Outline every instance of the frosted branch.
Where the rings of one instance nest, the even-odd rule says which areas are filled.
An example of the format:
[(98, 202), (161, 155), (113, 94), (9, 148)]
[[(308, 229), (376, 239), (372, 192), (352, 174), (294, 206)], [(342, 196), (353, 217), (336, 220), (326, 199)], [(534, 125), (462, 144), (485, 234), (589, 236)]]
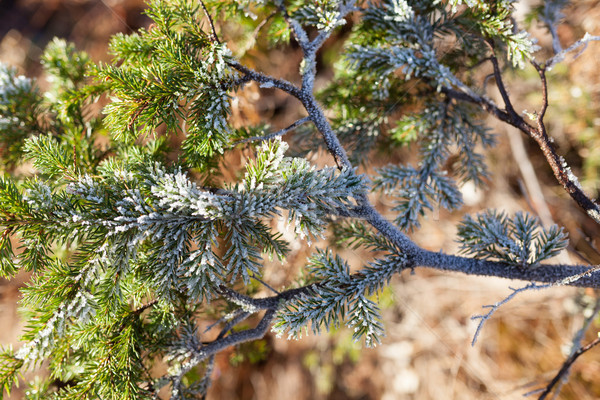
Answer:
[(565, 59), (568, 54), (582, 47), (578, 52), (573, 58), (574, 59), (578, 58), (585, 50), (590, 41), (600, 41), (600, 36), (593, 36), (588, 33), (586, 33), (583, 38), (579, 40), (567, 48), (561, 51), (546, 61), (545, 66), (546, 69), (549, 70), (556, 64), (561, 62)]
[(512, 291), (512, 293), (501, 301), (493, 304), (494, 305), (485, 305), (481, 307), (485, 308), (490, 310), (487, 313), (482, 315), (476, 315), (470, 318), (473, 320), (479, 320), (479, 322), (476, 331), (472, 340), (471, 345), (474, 346), (481, 331), (484, 325), (500, 307), (508, 302), (514, 298), (518, 294), (525, 291), (530, 290), (538, 290), (550, 287), (552, 285), (538, 285), (535, 283), (531, 283), (524, 287), (518, 289), (510, 288)]
[(269, 140), (278, 137), (282, 136), (309, 121), (310, 121), (310, 117), (305, 117), (296, 121), (287, 127), (275, 132), (262, 136), (256, 136), (240, 140), (234, 143), (232, 146), (236, 146), (240, 144), (251, 142), (259, 142)]

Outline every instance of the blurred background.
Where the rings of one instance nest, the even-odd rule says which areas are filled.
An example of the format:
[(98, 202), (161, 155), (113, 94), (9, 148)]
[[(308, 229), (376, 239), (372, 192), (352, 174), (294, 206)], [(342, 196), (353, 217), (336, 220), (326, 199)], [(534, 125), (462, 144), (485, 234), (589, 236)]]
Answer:
[[(478, 323), (470, 318), (485, 311), (481, 307), (501, 300), (511, 293), (510, 287), (522, 287), (527, 283), (418, 270), (396, 277), (380, 297), (387, 335), (380, 347), (365, 350), (351, 340), (351, 332), (342, 329), (330, 335), (310, 336), (296, 342), (267, 335), (266, 339), (228, 350), (218, 356), (208, 399), (512, 399), (542, 386), (552, 379), (571, 350), (572, 339), (598, 307), (596, 291), (564, 288), (521, 294), (500, 309), (485, 325), (476, 345), (470, 346)], [(465, 212), (474, 213), (486, 208), (498, 208), (512, 213), (521, 209), (539, 215), (543, 222), (564, 225), (571, 238), (570, 249), (556, 261), (600, 264), (598, 248), (599, 226), (585, 216), (557, 184), (538, 148), (524, 136), (490, 119), (488, 123), (497, 134), (498, 146), (487, 155), (492, 172), (487, 190), (462, 187), (466, 205), (458, 214), (434, 210), (423, 223), (423, 227), (411, 235), (416, 242), (429, 249), (456, 253), (456, 224)], [(25, 75), (38, 78), (39, 87), (46, 86), (38, 59), (47, 43), (55, 36), (74, 42), (78, 49), (87, 51), (95, 62), (107, 60), (108, 38), (118, 32), (131, 32), (152, 22), (142, 12), (146, 6), (142, 0), (0, 0), (0, 61), (16, 67)], [(578, 60), (557, 66), (549, 75), (550, 105), (546, 121), (560, 153), (566, 158), (592, 197), (598, 196), (600, 159), (600, 44), (593, 42)], [(284, 125), (298, 114), (297, 106), (280, 93), (250, 86), (232, 106), (233, 125), (269, 120)], [(559, 399), (600, 399), (600, 349), (593, 349), (577, 361)], [(565, 10), (565, 22), (558, 30), (563, 47), (568, 46), (586, 33), (600, 35), (600, 1), (576, 1)], [(19, 346), (18, 337), (24, 324), (17, 313), (18, 290), (29, 278), (24, 274), (10, 281), (0, 280), (0, 344)], [(540, 109), (540, 83), (533, 67), (505, 75), (517, 110)], [(300, 53), (293, 45), (253, 55), (253, 65), (266, 72), (296, 81)], [(285, 265), (268, 265), (264, 279), (276, 287), (290, 281), (304, 262), (309, 251), (299, 248)], [(537, 58), (541, 61), (550, 56), (551, 41), (546, 30), (534, 20), (527, 25), (542, 46)], [(345, 250), (342, 254), (357, 265), (369, 260), (368, 255)], [(594, 319), (581, 343), (593, 341), (600, 325)], [(519, 15), (524, 16), (535, 1), (519, 2)], [(331, 76), (331, 66), (322, 60), (321, 80)], [(340, 43), (333, 38), (322, 52), (339, 49)], [(399, 148), (394, 157), (408, 157), (411, 149)], [(10, 398), (21, 399), (24, 390), (16, 390)], [(387, 204), (384, 198), (378, 200), (381, 208)], [(315, 155), (315, 162), (327, 155)]]

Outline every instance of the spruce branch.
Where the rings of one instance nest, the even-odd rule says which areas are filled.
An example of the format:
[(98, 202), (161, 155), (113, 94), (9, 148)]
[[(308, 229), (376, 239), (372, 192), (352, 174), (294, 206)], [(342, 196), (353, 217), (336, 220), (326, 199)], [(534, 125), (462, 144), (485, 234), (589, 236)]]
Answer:
[[(360, 195), (356, 198), (359, 205), (358, 215), (385, 236), (394, 242), (407, 254), (413, 256), (414, 266), (424, 266), (446, 270), (468, 271), (477, 274), (499, 276), (503, 274), (491, 271), (490, 264), (467, 262), (463, 269), (458, 260), (471, 260), (466, 258), (459, 258), (455, 256), (443, 255), (447, 261), (451, 261), (452, 267), (445, 265), (443, 261), (438, 260), (441, 256), (419, 248), (403, 233), (395, 226), (386, 220), (374, 208), (365, 196)], [(338, 168), (353, 168), (344, 149), (312, 93), (308, 92), (305, 87), (298, 89), (287, 82), (271, 81), (268, 77), (239, 65), (235, 68), (245, 73), (248, 77), (260, 83), (273, 82), (274, 86), (280, 88), (301, 101), (311, 119), (322, 136), (328, 150), (335, 160)], [(535, 128), (525, 122), (522, 117), (502, 110), (489, 99), (475, 94), (461, 84), (461, 91), (444, 87), (440, 90), (452, 97), (482, 105), (485, 109), (499, 118), (529, 133), (535, 132)], [(508, 275), (527, 281), (552, 282), (570, 277), (576, 274), (583, 273), (585, 269), (574, 269), (568, 272), (551, 269), (553, 273), (546, 274), (551, 271), (544, 266), (545, 274), (531, 274), (537, 278), (529, 279), (529, 272), (521, 274), (512, 272)]]
[[(473, 342), (495, 311), (522, 291), (563, 285), (600, 288), (600, 266), (540, 264), (566, 247), (566, 236), (559, 227), (539, 228), (536, 221), (521, 213), (513, 218), (489, 213), (464, 222), (460, 234), (466, 257), (432, 251), (417, 245), (403, 230), (435, 202), (450, 209), (460, 207), (461, 197), (455, 182), (484, 182), (485, 163), (475, 146), (489, 147), (494, 141), (474, 117), (473, 109), (481, 109), (521, 130), (537, 142), (560, 183), (593, 218), (600, 222), (599, 206), (584, 194), (564, 160), (555, 152), (543, 121), (548, 105), (546, 71), (572, 51), (598, 38), (588, 36), (541, 65), (534, 64), (542, 82), (542, 106), (532, 125), (516, 112), (502, 77), (501, 64), (510, 62), (517, 67), (532, 56), (533, 43), (526, 33), (516, 31), (510, 2), (500, 2), (492, 13), (487, 3), (469, 0), (463, 13), (448, 12), (445, 3), (382, 1), (357, 8), (354, 1), (327, 2), (321, 10), (310, 4), (275, 2), (280, 24), (286, 24), (302, 51), (301, 82), (289, 82), (249, 68), (235, 58), (218, 36), (212, 15), (236, 16), (247, 5), (211, 1), (167, 3), (155, 0), (149, 12), (157, 25), (132, 36), (117, 35), (110, 46), (116, 59), (94, 72), (103, 83), (65, 98), (49, 133), (39, 124), (17, 133), (8, 124), (37, 120), (11, 109), (16, 101), (33, 109), (40, 106), (31, 83), (0, 67), (0, 131), (16, 135), (39, 171), (39, 180), (19, 184), (0, 178), (0, 274), (10, 276), (22, 267), (38, 272), (24, 299), (31, 309), (32, 323), (20, 352), (1, 354), (7, 365), (0, 368), (0, 384), (10, 386), (24, 364), (56, 356), (53, 373), (62, 378), (76, 365), (75, 384), (60, 390), (61, 395), (105, 398), (146, 396), (170, 380), (174, 399), (205, 394), (216, 354), (228, 347), (263, 337), (270, 329), (295, 336), (310, 326), (315, 332), (344, 324), (354, 329), (354, 339), (375, 345), (384, 334), (378, 306), (372, 298), (399, 273), (420, 268), (523, 280), (529, 283), (475, 318), (480, 320)], [(261, 277), (265, 254), (283, 259), (290, 251), (287, 241), (270, 223), (285, 215), (299, 238), (323, 237), (334, 217), (342, 217), (347, 224), (336, 231), (346, 243), (379, 253), (352, 274), (348, 263), (328, 250), (318, 251), (306, 266), (310, 278), (299, 287), (275, 290)], [(230, 97), (235, 89), (249, 82), (279, 90), (299, 100), (307, 115), (277, 132), (231, 141)], [(391, 136), (401, 136), (409, 130), (418, 131), (420, 161), (416, 167), (393, 165), (380, 169), (372, 183), (356, 169), (354, 151), (365, 152), (384, 136), (399, 102), (393, 97), (415, 89), (426, 96), (425, 113), (404, 116)], [(315, 94), (318, 52), (352, 12), (360, 12), (363, 19), (355, 23), (339, 84), (324, 95)], [(464, 65), (454, 65), (437, 49), (436, 38), (453, 33), (469, 61), (483, 58), (491, 62), (504, 108), (458, 79)], [(280, 137), (311, 121), (336, 165), (318, 168), (305, 159), (285, 157), (287, 146)], [(230, 185), (198, 185), (193, 168), (207, 174), (216, 171), (227, 150), (244, 143), (257, 146), (256, 156)], [(80, 136), (97, 128), (83, 119), (82, 98), (103, 93), (111, 96), (104, 121), (116, 145), (99, 156), (93, 150), (93, 138)], [(137, 139), (164, 124), (168, 133), (184, 133), (182, 165), (169, 163), (157, 144)], [(223, 325), (215, 340), (202, 341), (197, 328), (200, 311), (214, 298), (235, 307), (206, 330)], [(73, 49), (57, 44), (47, 66), (79, 88), (87, 61), (83, 55), (71, 70), (59, 68)], [(368, 192), (379, 188), (405, 196), (395, 224), (372, 204)], [(152, 360), (165, 356), (173, 370), (154, 383), (147, 369)], [(244, 293), (253, 278), (274, 293), (258, 299)], [(187, 386), (185, 375), (202, 362), (206, 373), (200, 381)], [(261, 316), (255, 328), (234, 330), (251, 315)], [(348, 136), (370, 137), (368, 145), (351, 147)], [(261, 15), (272, 15), (273, 3), (253, 4)], [(457, 153), (456, 174), (446, 167), (453, 151)], [(15, 256), (10, 243), (15, 237), (25, 250)], [(208, 34), (198, 22), (203, 12), (211, 28)], [(353, 83), (340, 96), (340, 81)], [(270, 16), (255, 28), (255, 33), (270, 20)], [(54, 248), (66, 248), (64, 257)], [(346, 104), (356, 93), (358, 100)], [(416, 78), (416, 86), (405, 85)]]

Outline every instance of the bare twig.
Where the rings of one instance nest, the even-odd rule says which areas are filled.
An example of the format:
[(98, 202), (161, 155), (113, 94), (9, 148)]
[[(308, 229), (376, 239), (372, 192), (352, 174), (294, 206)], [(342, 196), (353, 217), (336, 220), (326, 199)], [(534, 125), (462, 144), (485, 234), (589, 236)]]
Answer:
[(252, 37), (253, 37), (255, 41), (260, 31), (266, 24), (271, 18), (277, 15), (277, 12), (273, 12), (270, 14), (264, 19), (259, 23), (253, 32)]
[(276, 290), (271, 286), (254, 274), (250, 277), (260, 283), (266, 287), (271, 291), (277, 295), (281, 294), (280, 293), (280, 292)]
[(486, 75), (483, 81), (483, 93), (487, 92), (487, 86), (492, 77), (493, 79), (494, 77), (494, 73), (493, 73)]
[(226, 321), (230, 321), (236, 318), (245, 311), (241, 310), (243, 309), (236, 309), (236, 310), (230, 313), (229, 313), (222, 317), (218, 320), (210, 325), (205, 329), (203, 333), (206, 334), (216, 326)]
[(216, 340), (222, 339), (222, 338), (238, 324), (243, 321), (251, 315), (249, 312), (245, 312), (243, 311), (233, 318), (223, 327)]
[(509, 286), (509, 288), (513, 292), (501, 301), (497, 302), (492, 305), (485, 305), (481, 307), (485, 308), (490, 310), (485, 314), (472, 316), (470, 320), (480, 320), (472, 340), (471, 345), (474, 346), (477, 340), (483, 326), (501, 306), (505, 304), (514, 298), (518, 294), (525, 291), (532, 290), (538, 290), (547, 288), (552, 286), (551, 284), (543, 285), (539, 285), (533, 282), (522, 288), (515, 289)]
[(561, 62), (565, 59), (567, 54), (583, 46), (583, 48), (572, 58), (574, 59), (578, 58), (587, 47), (588, 43), (592, 41), (600, 41), (600, 36), (593, 36), (588, 33), (586, 33), (583, 38), (576, 42), (568, 48), (563, 50), (556, 54), (551, 58), (546, 61), (545, 66), (546, 69), (550, 69), (556, 64)]
[(265, 141), (277, 137), (282, 136), (286, 134), (296, 128), (311, 120), (310, 117), (307, 116), (296, 121), (287, 127), (275, 132), (262, 136), (256, 136), (240, 140), (233, 143), (232, 147), (242, 144), (250, 142), (261, 141)]
[(506, 111), (513, 119), (518, 116), (514, 109), (507, 91), (503, 81), (498, 61), (494, 53), (494, 48), (492, 43), (486, 42), (492, 53), (490, 57), (493, 67), (494, 75), (496, 82), (496, 84), (500, 92), (502, 98), (504, 102)]
[(574, 362), (583, 354), (591, 349), (600, 343), (600, 336), (593, 341), (584, 346), (579, 348), (579, 349), (566, 359), (561, 368), (557, 374), (546, 387), (544, 391), (540, 395), (538, 399), (541, 400), (545, 399), (552, 390), (554, 386), (558, 383), (569, 370)]
[(211, 28), (212, 34), (211, 40), (215, 41), (218, 45), (221, 43), (216, 32), (215, 26), (213, 20), (206, 7), (203, 0), (200, 0), (200, 4), (209, 22)]
[(537, 116), (537, 120), (538, 130), (545, 133), (546, 132), (543, 120), (548, 107), (548, 96), (547, 81), (545, 73), (546, 68), (541, 66), (534, 62), (531, 62), (540, 76), (540, 80), (542, 84), (542, 104), (541, 109)]
[(147, 309), (152, 307), (157, 304), (159, 300), (158, 299), (154, 299), (134, 310), (133, 313), (138, 315), (140, 314)]
[(600, 206), (584, 193), (576, 176), (571, 172), (570, 168), (564, 159), (557, 154), (552, 144), (552, 140), (546, 134), (544, 125), (538, 121), (538, 126), (535, 127), (529, 124), (519, 115), (501, 109), (490, 100), (485, 97), (472, 94), (445, 87), (441, 91), (452, 98), (477, 104), (486, 111), (500, 120), (509, 124), (517, 128), (535, 140), (542, 151), (557, 180), (563, 187), (575, 202), (595, 221), (600, 224)]
[[(572, 343), (571, 349), (569, 357), (573, 356), (578, 350), (581, 346), (581, 342), (583, 339), (585, 334), (596, 318), (600, 310), (600, 298), (596, 298), (596, 301), (593, 309), (589, 316), (586, 318), (581, 328), (577, 332), (573, 338)], [(569, 367), (556, 386), (555, 393), (553, 399), (557, 398), (560, 392), (563, 385), (567, 380), (570, 374), (571, 370)]]

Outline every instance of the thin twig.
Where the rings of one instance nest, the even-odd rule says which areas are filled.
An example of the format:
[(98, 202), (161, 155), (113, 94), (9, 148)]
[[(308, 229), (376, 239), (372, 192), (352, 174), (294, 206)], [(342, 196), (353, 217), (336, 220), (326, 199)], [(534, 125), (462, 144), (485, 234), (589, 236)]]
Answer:
[(221, 44), (221, 43), (216, 32), (215, 26), (213, 20), (206, 7), (203, 0), (200, 0), (200, 3), (203, 10), (209, 22), (211, 28), (212, 34), (211, 40), (214, 40), (217, 44)]
[(537, 118), (538, 130), (545, 132), (545, 127), (543, 123), (543, 119), (547, 110), (548, 106), (548, 96), (547, 81), (545, 73), (546, 67), (541, 66), (533, 61), (532, 63), (538, 73), (540, 80), (542, 84), (541, 88), (542, 90), (542, 104), (540, 112), (538, 114)]
[(486, 41), (486, 43), (490, 49), (492, 53), (490, 57), (493, 67), (494, 75), (496, 82), (498, 88), (505, 105), (506, 112), (512, 117), (518, 116), (514, 109), (507, 91), (503, 81), (498, 61), (494, 53), (494, 48), (492, 43)]
[(573, 60), (579, 57), (587, 47), (588, 43), (592, 41), (600, 41), (600, 36), (593, 36), (587, 33), (582, 38), (566, 49), (563, 50), (546, 61), (545, 65), (546, 69), (550, 69), (556, 64), (562, 62), (565, 58), (567, 54), (577, 49), (582, 46), (584, 47), (573, 57)]
[(241, 312), (223, 327), (216, 340), (222, 339), (222, 338), (238, 324), (243, 321), (251, 315), (250, 313), (246, 312)]
[(567, 373), (571, 367), (574, 362), (583, 354), (591, 349), (600, 343), (600, 336), (593, 341), (584, 346), (579, 348), (576, 352), (566, 359), (561, 368), (557, 374), (546, 387), (544, 391), (539, 396), (538, 400), (544, 400), (548, 394), (552, 391), (553, 387), (562, 379), (563, 375)]
[(275, 132), (262, 136), (256, 136), (240, 140), (233, 143), (232, 147), (250, 142), (260, 141), (264, 141), (287, 134), (290, 131), (307, 122), (311, 120), (311, 118), (307, 116), (296, 121), (287, 127)]
[(483, 93), (486, 93), (487, 91), (487, 86), (491, 78), (494, 78), (494, 73), (489, 73), (491, 74), (486, 75), (485, 79), (484, 77), (482, 88), (483, 86)]
[(508, 288), (513, 292), (501, 301), (495, 303), (492, 305), (485, 305), (481, 307), (485, 308), (490, 310), (485, 314), (472, 316), (470, 320), (479, 320), (479, 322), (472, 340), (471, 345), (474, 346), (483, 327), (483, 326), (501, 306), (505, 304), (514, 298), (518, 294), (525, 291), (532, 290), (538, 290), (547, 288), (552, 286), (551, 284), (543, 285), (538, 285), (535, 281), (526, 286), (518, 289), (510, 287)]
[(272, 287), (257, 276), (253, 274), (251, 277), (253, 279), (257, 281), (266, 287), (270, 290), (277, 295), (281, 294), (280, 292), (276, 290)]
[(143, 305), (142, 306), (134, 310), (133, 313), (138, 315), (140, 314), (147, 309), (157, 304), (159, 300), (158, 299), (154, 299)]
[(145, 100), (133, 114), (130, 119), (127, 126), (128, 130), (132, 129), (137, 119), (144, 110), (148, 105), (149, 104), (149, 100)]
[[(572, 343), (571, 349), (569, 357), (573, 356), (581, 346), (581, 342), (584, 338), (585, 334), (596, 318), (600, 310), (600, 298), (596, 298), (596, 301), (592, 312), (585, 320), (581, 328), (577, 332), (573, 338)], [(553, 399), (557, 398), (560, 392), (562, 387), (567, 380), (570, 374), (571, 370), (569, 367), (556, 386), (555, 395), (554, 393)]]
[(230, 321), (236, 318), (244, 311), (241, 309), (236, 309), (236, 310), (232, 312), (225, 315), (215, 322), (211, 324), (205, 329), (203, 333), (206, 334), (216, 326), (226, 321)]

